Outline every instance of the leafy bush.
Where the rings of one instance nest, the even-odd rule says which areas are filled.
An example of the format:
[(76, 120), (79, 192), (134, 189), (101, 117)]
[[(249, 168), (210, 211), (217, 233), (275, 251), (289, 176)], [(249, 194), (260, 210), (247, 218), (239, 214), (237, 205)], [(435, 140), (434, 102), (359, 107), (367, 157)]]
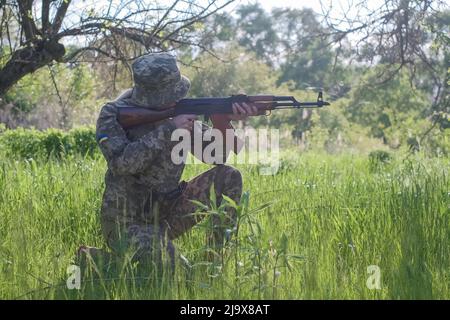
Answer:
[(0, 133), (0, 145), (4, 153), (11, 158), (27, 159), (32, 158), (62, 158), (71, 155), (79, 155), (94, 158), (98, 152), (94, 128), (90, 127), (80, 127), (68, 131), (64, 131), (56, 129), (49, 129), (44, 131), (40, 131), (35, 129), (26, 129), (20, 128), (12, 130), (6, 130)]
[(40, 131), (32, 129), (27, 129), (19, 128), (14, 130), (7, 130), (1, 134), (0, 138), (0, 142), (2, 149), (6, 155), (11, 157), (26, 158), (33, 158), (41, 155), (42, 147), (42, 136), (44, 133)]
[(95, 132), (94, 128), (90, 127), (80, 127), (69, 131), (72, 139), (72, 153), (79, 154), (93, 158), (94, 158), (97, 152), (98, 152), (97, 143), (95, 136)]
[(387, 151), (381, 150), (376, 150), (369, 153), (369, 157), (370, 169), (374, 170), (385, 165), (386, 164), (390, 164), (393, 159), (393, 157), (391, 153)]
[(44, 156), (51, 157), (49, 156), (54, 156), (58, 158), (64, 156), (70, 149), (70, 136), (62, 131), (55, 129), (47, 129), (41, 136), (41, 145), (43, 149)]

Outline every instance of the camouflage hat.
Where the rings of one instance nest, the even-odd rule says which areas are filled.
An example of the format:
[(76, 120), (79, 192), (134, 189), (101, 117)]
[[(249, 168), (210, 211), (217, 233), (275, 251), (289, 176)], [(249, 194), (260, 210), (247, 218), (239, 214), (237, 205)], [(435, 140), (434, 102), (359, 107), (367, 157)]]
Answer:
[(175, 102), (181, 98), (185, 97), (190, 87), (190, 83), (189, 79), (181, 75), (174, 56), (167, 53), (150, 53), (137, 58), (132, 65), (134, 82), (134, 86), (131, 98), (136, 103), (143, 106), (153, 108), (160, 108), (165, 105)]

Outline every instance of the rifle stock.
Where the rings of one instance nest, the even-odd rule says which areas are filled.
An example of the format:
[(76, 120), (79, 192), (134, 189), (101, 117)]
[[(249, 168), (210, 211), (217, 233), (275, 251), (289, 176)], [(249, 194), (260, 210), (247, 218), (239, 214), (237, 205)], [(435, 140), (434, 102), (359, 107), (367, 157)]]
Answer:
[(170, 108), (165, 110), (159, 111), (141, 107), (120, 107), (119, 110), (118, 117), (117, 119), (120, 125), (125, 129), (130, 129), (130, 128), (145, 124), (157, 122), (175, 116), (175, 108)]

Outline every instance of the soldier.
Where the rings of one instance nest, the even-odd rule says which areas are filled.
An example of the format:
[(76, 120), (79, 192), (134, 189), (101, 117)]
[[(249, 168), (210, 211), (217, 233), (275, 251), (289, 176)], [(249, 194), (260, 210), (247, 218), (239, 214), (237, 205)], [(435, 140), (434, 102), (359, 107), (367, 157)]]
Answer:
[[(198, 208), (189, 200), (197, 200), (205, 204), (209, 203), (209, 193), (213, 185), (219, 203), (223, 194), (238, 202), (242, 191), (242, 178), (239, 171), (229, 165), (218, 165), (187, 182), (180, 180), (185, 164), (174, 164), (171, 160), (171, 149), (177, 142), (171, 141), (171, 133), (178, 128), (193, 130), (195, 115), (180, 115), (173, 118), (124, 130), (117, 121), (118, 109), (130, 106), (138, 106), (160, 110), (174, 105), (176, 101), (186, 96), (190, 87), (190, 82), (186, 77), (181, 75), (174, 57), (167, 53), (155, 53), (142, 56), (135, 60), (132, 66), (134, 81), (134, 87), (121, 96), (115, 101), (107, 103), (101, 110), (97, 123), (96, 133), (99, 146), (107, 162), (108, 168), (105, 178), (105, 187), (101, 212), (102, 232), (110, 248), (116, 252), (132, 249), (136, 260), (141, 261), (150, 258), (159, 258), (164, 248), (173, 263), (175, 250), (171, 241), (186, 232), (199, 222), (199, 217), (191, 214)], [(242, 103), (233, 105), (234, 114), (229, 116), (229, 120), (240, 120), (257, 113), (255, 105)], [(221, 245), (223, 241), (224, 226), (216, 228), (207, 238), (210, 244)], [(230, 207), (227, 211), (227, 225), (232, 228), (235, 220), (235, 212)], [(219, 225), (218, 217), (213, 217), (214, 225)], [(202, 125), (201, 130), (208, 130), (208, 126)]]

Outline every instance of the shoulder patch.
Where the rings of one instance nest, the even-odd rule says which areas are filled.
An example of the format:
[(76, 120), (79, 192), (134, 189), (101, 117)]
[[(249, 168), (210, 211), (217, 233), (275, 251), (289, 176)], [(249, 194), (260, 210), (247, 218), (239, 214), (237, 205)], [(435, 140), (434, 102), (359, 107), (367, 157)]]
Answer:
[(97, 141), (99, 144), (107, 140), (108, 139), (108, 135), (104, 134), (98, 134), (97, 137)]

